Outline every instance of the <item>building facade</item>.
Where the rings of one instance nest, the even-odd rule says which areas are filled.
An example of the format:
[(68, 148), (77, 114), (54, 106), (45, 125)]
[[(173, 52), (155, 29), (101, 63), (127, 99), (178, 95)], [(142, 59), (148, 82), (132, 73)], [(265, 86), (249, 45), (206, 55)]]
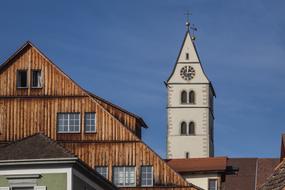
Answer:
[(176, 63), (172, 72), (166, 83), (168, 93), (167, 112), (168, 123), (167, 136), (167, 159), (184, 158), (211, 157), (214, 156), (214, 140), (213, 136), (214, 124), (214, 110), (213, 101), (215, 96), (215, 92), (211, 83), (204, 71), (201, 64), (200, 59), (195, 46), (193, 38), (191, 36), (188, 28), (185, 35), (184, 40), (177, 59)]
[(189, 183), (175, 171), (151, 149), (141, 140), (141, 127), (148, 127), (140, 117), (121, 108), (89, 92), (81, 87), (68, 76), (46, 56), (30, 42), (27, 42), (13, 55), (4, 63), (0, 67), (0, 144), (11, 143), (39, 132), (60, 143), (68, 150), (76, 155), (90, 167), (95, 169), (118, 187), (130, 189), (164, 188), (165, 189), (189, 189), (194, 190), (199, 188)]
[(74, 155), (55, 142), (48, 138), (42, 134), (36, 134), (16, 142), (0, 148), (0, 190), (115, 190), (118, 188), (81, 161)]
[(228, 165), (228, 157), (209, 157), (207, 158), (201, 158), (179, 159), (171, 159), (167, 160), (168, 164), (178, 172), (190, 183), (192, 183), (206, 190), (225, 190), (225, 180), (227, 175), (233, 175), (236, 171), (235, 169)]

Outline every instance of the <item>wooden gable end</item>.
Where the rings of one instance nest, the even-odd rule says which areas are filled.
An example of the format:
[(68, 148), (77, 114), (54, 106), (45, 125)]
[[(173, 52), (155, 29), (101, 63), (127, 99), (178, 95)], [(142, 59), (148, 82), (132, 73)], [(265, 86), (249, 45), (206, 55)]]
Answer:
[[(83, 89), (74, 82), (34, 46), (28, 42), (6, 62), (0, 66), (0, 141), (4, 142), (17, 140), (38, 132), (43, 132), (48, 136), (56, 140), (88, 140), (93, 141), (104, 140), (108, 141), (119, 140), (136, 140), (135, 131), (131, 130), (136, 123), (129, 119), (128, 127), (124, 126), (124, 122), (121, 121), (113, 115), (100, 104)], [(73, 112), (80, 113), (81, 123), (80, 133), (68, 134), (57, 133), (57, 113)], [(27, 88), (17, 88), (17, 70), (24, 70), (28, 71), (28, 83), (30, 83), (30, 71), (35, 70), (41, 70), (43, 75), (43, 84), (42, 88), (31, 88), (30, 84)], [(96, 112), (96, 133), (85, 133), (84, 128), (84, 115), (89, 112)], [(123, 118), (127, 118), (127, 113)]]
[(93, 94), (90, 94), (96, 101), (97, 102), (115, 117), (120, 121), (127, 127), (136, 134), (137, 137), (141, 138), (141, 127), (145, 127), (147, 128), (146, 124), (143, 121), (143, 120), (131, 113), (99, 97)]
[[(34, 47), (28, 43), (22, 50), (4, 65), (0, 72), (0, 86), (1, 90), (0, 92), (0, 96), (72, 96), (77, 95), (77, 96), (86, 94), (83, 90), (64, 74), (49, 60), (38, 50)], [(28, 88), (17, 88), (17, 71), (26, 69), (27, 73), (27, 78)], [(41, 71), (42, 79), (42, 87), (36, 88), (31, 87), (32, 70), (37, 70)]]
[[(95, 101), (102, 105), (104, 109), (111, 113), (111, 114), (140, 138), (141, 132), (140, 125), (138, 119), (131, 114), (127, 112), (123, 112), (118, 109), (114, 109), (113, 107), (108, 104), (104, 104), (97, 95), (95, 99), (93, 94), (92, 96), (73, 81), (42, 53), (33, 45), (28, 41), (24, 46), (17, 51), (13, 56), (0, 66), (0, 98), (3, 97), (7, 98), (10, 97), (41, 97), (65, 97), (69, 96), (74, 97), (74, 96), (83, 97), (93, 97)], [(28, 88), (17, 88), (17, 71), (25, 69), (28, 73)], [(42, 73), (42, 88), (31, 88), (31, 74), (32, 70), (40, 70)]]
[[(17, 140), (31, 135), (35, 133), (41, 132), (55, 140), (66, 141), (121, 141), (138, 140), (134, 133), (126, 127), (112, 115), (97, 103), (91, 97), (53, 97), (45, 98), (41, 97), (33, 98), (0, 98), (0, 141), (7, 142)], [(76, 113), (80, 113), (80, 132), (76, 133), (57, 133), (57, 113), (67, 113), (69, 112)], [(86, 133), (85, 130), (84, 115), (90, 112), (96, 113), (96, 133)]]
[(139, 187), (141, 186), (141, 179), (140, 181), (141, 171), (140, 173), (141, 166), (153, 166), (154, 183), (154, 187), (185, 187), (185, 189), (191, 189), (191, 185), (181, 176), (177, 173), (162, 159), (144, 143), (142, 141), (138, 142), (123, 142), (101, 143), (64, 143), (63, 141), (63, 146), (67, 149), (72, 152), (85, 162), (91, 167), (94, 168), (102, 166), (108, 166), (108, 179), (112, 182), (112, 172), (114, 166), (135, 166), (136, 174), (136, 186)]
[[(34, 47), (29, 44), (23, 49), (5, 65), (0, 68), (0, 82), (1, 86), (0, 103), (0, 142), (5, 143), (21, 139), (39, 132), (43, 133), (49, 137), (64, 144), (64, 146), (77, 155), (91, 167), (98, 165), (107, 164), (109, 168), (118, 165), (136, 166), (139, 169), (141, 165), (146, 164), (154, 166), (155, 181), (154, 186), (184, 187), (188, 189), (192, 188), (181, 176), (172, 169), (156, 154), (139, 139), (133, 127), (127, 127), (123, 121), (128, 119), (128, 117), (118, 117), (109, 109), (77, 85)], [(42, 69), (44, 76), (44, 86), (40, 89), (16, 89), (16, 74), (18, 69)], [(57, 113), (73, 112), (80, 113), (80, 131), (76, 133), (58, 133), (57, 128)], [(85, 133), (84, 115), (88, 112), (92, 112), (96, 113), (96, 133)], [(130, 117), (129, 126), (137, 125), (137, 123)]]

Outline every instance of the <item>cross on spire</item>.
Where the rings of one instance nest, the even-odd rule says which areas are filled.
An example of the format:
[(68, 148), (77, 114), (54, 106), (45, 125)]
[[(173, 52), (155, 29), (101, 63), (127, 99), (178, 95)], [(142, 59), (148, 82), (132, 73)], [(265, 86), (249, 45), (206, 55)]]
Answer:
[(187, 31), (188, 31), (192, 30), (192, 34), (193, 36), (192, 37), (194, 41), (195, 39), (194, 32), (198, 30), (197, 29), (194, 25), (193, 23), (191, 26), (190, 21), (190, 16), (193, 14), (189, 11), (188, 11), (185, 13), (186, 17), (186, 25)]
[(186, 27), (188, 31), (190, 28), (190, 15), (193, 15), (189, 12), (191, 11), (188, 11), (185, 13), (186, 17)]

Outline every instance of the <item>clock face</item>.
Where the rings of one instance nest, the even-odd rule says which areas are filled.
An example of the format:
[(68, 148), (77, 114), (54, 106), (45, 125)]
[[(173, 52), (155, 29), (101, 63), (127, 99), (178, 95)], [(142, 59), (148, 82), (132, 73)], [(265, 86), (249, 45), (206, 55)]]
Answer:
[(195, 74), (195, 71), (193, 67), (189, 66), (185, 66), (181, 68), (180, 73), (180, 74), (183, 79), (188, 81), (194, 78)]

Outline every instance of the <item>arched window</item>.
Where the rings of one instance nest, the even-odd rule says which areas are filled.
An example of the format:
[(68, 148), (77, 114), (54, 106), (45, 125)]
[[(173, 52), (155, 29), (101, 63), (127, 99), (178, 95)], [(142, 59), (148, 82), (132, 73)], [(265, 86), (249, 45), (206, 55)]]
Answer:
[(194, 104), (195, 102), (195, 92), (191, 90), (189, 93), (189, 102), (190, 104)]
[(186, 91), (182, 91), (181, 94), (181, 102), (182, 104), (186, 104), (187, 102), (187, 92)]
[(183, 121), (181, 124), (181, 130), (180, 128), (181, 135), (187, 135), (187, 126), (186, 122)]
[(195, 135), (195, 126), (194, 122), (190, 121), (192, 122), (189, 123), (188, 130), (189, 135)]

